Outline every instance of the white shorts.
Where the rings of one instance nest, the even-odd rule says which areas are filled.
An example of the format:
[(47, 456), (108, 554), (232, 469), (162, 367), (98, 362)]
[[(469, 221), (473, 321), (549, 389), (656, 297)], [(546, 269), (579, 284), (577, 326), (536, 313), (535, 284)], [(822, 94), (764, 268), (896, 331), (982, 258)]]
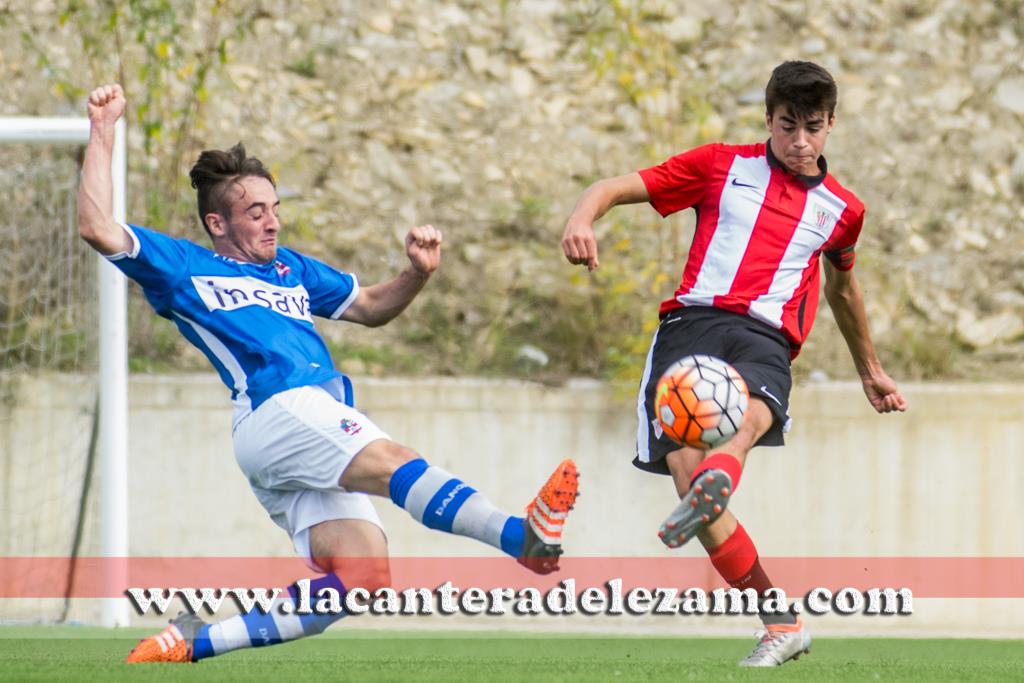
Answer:
[(233, 440), (236, 459), (256, 496), (274, 521), (291, 536), (297, 553), (308, 563), (311, 556), (309, 528), (321, 522), (338, 519), (360, 519), (382, 527), (380, 519), (367, 494), (347, 491), (339, 485), (340, 477), (355, 455), (371, 442), (389, 437), (362, 413), (340, 401), (322, 386), (306, 386), (285, 391), (274, 395), (236, 425)]

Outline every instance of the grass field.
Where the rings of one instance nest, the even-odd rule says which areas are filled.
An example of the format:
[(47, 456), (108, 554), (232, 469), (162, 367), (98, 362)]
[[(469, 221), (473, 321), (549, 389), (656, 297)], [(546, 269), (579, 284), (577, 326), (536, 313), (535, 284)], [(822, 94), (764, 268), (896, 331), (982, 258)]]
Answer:
[(778, 670), (743, 670), (734, 665), (754, 644), (752, 639), (684, 638), (624, 636), (515, 635), (492, 632), (463, 633), (385, 632), (336, 629), (320, 637), (274, 647), (232, 654), (195, 665), (125, 665), (122, 660), (137, 640), (150, 631), (130, 629), (116, 631), (79, 627), (0, 627), (0, 681), (287, 681), (357, 681), (364, 683), (383, 681), (511, 681), (650, 682), (771, 680), (776, 681), (1024, 681), (1024, 641), (910, 639), (817, 639), (811, 654)]

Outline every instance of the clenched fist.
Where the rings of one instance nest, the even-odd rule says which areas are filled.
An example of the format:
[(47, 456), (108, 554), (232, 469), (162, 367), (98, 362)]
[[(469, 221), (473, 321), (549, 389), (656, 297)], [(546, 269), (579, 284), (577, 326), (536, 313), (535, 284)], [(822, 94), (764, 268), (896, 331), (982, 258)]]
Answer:
[(111, 84), (98, 87), (89, 94), (87, 106), (88, 117), (93, 125), (102, 124), (113, 124), (122, 116), (126, 108), (126, 101), (123, 90), (119, 84)]
[(442, 235), (441, 231), (430, 225), (412, 227), (406, 236), (405, 243), (407, 255), (413, 267), (421, 274), (428, 275), (438, 268), (440, 264)]

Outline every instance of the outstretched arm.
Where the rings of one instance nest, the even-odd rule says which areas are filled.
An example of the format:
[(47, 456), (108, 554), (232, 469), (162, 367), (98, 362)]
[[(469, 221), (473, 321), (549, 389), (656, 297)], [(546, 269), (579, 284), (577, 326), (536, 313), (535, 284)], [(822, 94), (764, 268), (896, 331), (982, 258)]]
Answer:
[(826, 260), (825, 268), (826, 274), (825, 294), (840, 330), (848, 346), (868, 400), (878, 413), (907, 410), (907, 402), (898, 389), (896, 383), (883, 371), (871, 340), (862, 293), (852, 270), (839, 270)]
[(599, 265), (597, 244), (592, 224), (615, 205), (645, 202), (649, 200), (648, 192), (639, 172), (601, 180), (588, 187), (580, 197), (566, 224), (561, 242), (566, 259), (573, 264), (586, 264), (589, 271), (594, 271)]
[(129, 251), (133, 245), (130, 236), (113, 218), (113, 186), (111, 168), (116, 122), (125, 112), (126, 102), (121, 86), (114, 84), (98, 87), (90, 93), (87, 108), (90, 125), (90, 135), (86, 149), (78, 195), (78, 224), (80, 236), (99, 252), (106, 255)]
[(410, 266), (404, 270), (394, 279), (362, 288), (354, 301), (342, 315), (340, 319), (374, 327), (384, 325), (399, 315), (423, 288), (430, 276), (440, 265), (442, 233), (431, 225), (413, 227), (406, 236), (405, 244)]

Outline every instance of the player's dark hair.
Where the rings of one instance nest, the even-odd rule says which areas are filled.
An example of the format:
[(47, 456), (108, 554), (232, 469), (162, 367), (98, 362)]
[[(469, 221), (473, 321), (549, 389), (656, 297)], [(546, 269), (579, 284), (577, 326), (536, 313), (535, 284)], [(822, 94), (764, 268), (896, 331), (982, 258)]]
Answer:
[(228, 150), (204, 150), (190, 171), (191, 186), (197, 190), (197, 200), (199, 217), (205, 229), (210, 232), (204, 217), (211, 212), (227, 216), (231, 208), (227, 196), (227, 190), (230, 185), (245, 177), (258, 177), (265, 178), (276, 188), (275, 180), (269, 171), (259, 159), (247, 156), (244, 145), (240, 142)]
[(786, 61), (775, 68), (766, 87), (765, 99), (767, 115), (772, 116), (781, 105), (790, 116), (801, 119), (817, 112), (827, 111), (830, 118), (834, 114), (837, 101), (837, 88), (834, 79), (826, 69), (814, 63), (806, 61)]

